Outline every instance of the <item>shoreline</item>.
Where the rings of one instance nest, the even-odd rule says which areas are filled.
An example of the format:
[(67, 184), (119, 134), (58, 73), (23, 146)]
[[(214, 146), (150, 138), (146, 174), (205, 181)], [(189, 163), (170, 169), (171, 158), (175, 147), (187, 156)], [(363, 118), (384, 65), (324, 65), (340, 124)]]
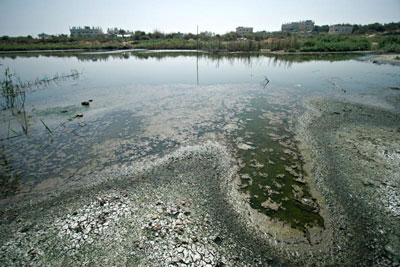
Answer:
[(398, 53), (394, 53), (381, 51), (368, 50), (352, 51), (329, 51), (323, 52), (317, 51), (303, 52), (297, 51), (293, 52), (279, 51), (273, 51), (265, 50), (261, 49), (260, 51), (244, 51), (210, 50), (183, 49), (182, 48), (172, 49), (154, 49), (132, 48), (119, 48), (115, 49), (99, 48), (94, 49), (78, 48), (73, 48), (69, 49), (48, 49), (40, 50), (42, 49), (26, 50), (0, 50), (0, 54), (19, 53), (38, 53), (45, 52), (43, 53), (56, 52), (75, 52), (79, 51), (88, 52), (113, 52), (122, 51), (120, 52), (129, 51), (139, 51), (162, 52), (190, 52), (213, 53), (219, 53), (223, 54), (228, 53), (261, 54), (293, 55), (297, 55), (332, 54), (373, 54), (382, 55), (391, 54), (398, 55)]
[(339, 229), (342, 236), (347, 236), (348, 240), (347, 249), (350, 249), (354, 264), (392, 265), (398, 263), (400, 252), (399, 241), (396, 237), (399, 233), (399, 208), (400, 201), (397, 194), (392, 190), (399, 187), (399, 172), (400, 159), (398, 145), (400, 139), (398, 135), (400, 119), (399, 113), (354, 103), (323, 99), (308, 100), (307, 110), (301, 119), (300, 133), (306, 141), (306, 150), (311, 153), (313, 176), (320, 190), (327, 200), (332, 214), (339, 223)]

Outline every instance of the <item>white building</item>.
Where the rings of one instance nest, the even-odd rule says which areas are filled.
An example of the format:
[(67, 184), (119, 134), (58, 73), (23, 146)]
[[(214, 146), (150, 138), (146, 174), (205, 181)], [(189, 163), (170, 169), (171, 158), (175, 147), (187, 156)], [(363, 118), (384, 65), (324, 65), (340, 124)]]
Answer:
[(243, 35), (245, 34), (249, 34), (253, 33), (253, 27), (244, 27), (240, 26), (236, 28), (236, 32), (239, 34)]
[(331, 26), (330, 26), (328, 34), (351, 34), (353, 30), (353, 26), (335, 25)]
[(93, 27), (86, 26), (82, 27), (74, 27), (70, 28), (71, 37), (72, 36), (95, 36), (103, 34), (102, 29), (101, 27)]
[(113, 28), (108, 28), (107, 30), (107, 34), (109, 35), (122, 36), (120, 37), (131, 36), (135, 34), (132, 31), (126, 30), (119, 28), (115, 27)]
[(306, 21), (293, 22), (282, 24), (281, 28), (282, 32), (287, 32), (304, 31), (309, 31), (313, 30), (315, 22), (311, 20), (304, 20)]

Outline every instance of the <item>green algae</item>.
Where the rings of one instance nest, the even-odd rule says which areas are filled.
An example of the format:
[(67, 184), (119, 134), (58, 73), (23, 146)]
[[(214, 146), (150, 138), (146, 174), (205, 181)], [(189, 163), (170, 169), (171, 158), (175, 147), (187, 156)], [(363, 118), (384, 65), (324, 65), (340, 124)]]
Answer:
[(238, 149), (238, 155), (244, 164), (240, 171), (242, 185), (241, 190), (249, 195), (250, 205), (254, 208), (272, 218), (277, 218), (293, 227), (302, 231), (307, 231), (307, 228), (315, 226), (324, 227), (324, 219), (320, 216), (318, 205), (310, 193), (304, 178), (306, 174), (302, 168), (303, 164), (301, 156), (297, 148), (293, 133), (289, 129), (293, 123), (289, 115), (289, 110), (278, 104), (268, 104), (265, 98), (259, 97), (253, 100), (252, 110), (241, 114), (240, 119), (245, 125), (236, 132), (236, 137), (246, 144), (252, 147), (251, 149)]

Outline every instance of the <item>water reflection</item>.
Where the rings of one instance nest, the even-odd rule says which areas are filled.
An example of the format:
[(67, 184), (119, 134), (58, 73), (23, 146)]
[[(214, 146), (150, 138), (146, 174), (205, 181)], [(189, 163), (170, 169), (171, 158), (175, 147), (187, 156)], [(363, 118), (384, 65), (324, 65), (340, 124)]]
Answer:
[(261, 62), (267, 60), (268, 66), (277, 67), (291, 68), (293, 63), (297, 63), (315, 61), (343, 61), (358, 58), (360, 54), (276, 54), (254, 53), (212, 53), (192, 51), (159, 51), (129, 50), (127, 51), (116, 51), (94, 52), (76, 52), (72, 51), (68, 52), (40, 52), (12, 53), (0, 54), (0, 58), (4, 59), (9, 58), (13, 59), (22, 58), (57, 57), (66, 58), (75, 58), (79, 61), (86, 62), (84, 61), (98, 62), (112, 60), (126, 60), (131, 58), (141, 60), (156, 59), (154, 60), (161, 61), (179, 57), (189, 58), (193, 57), (213, 63), (217, 69), (220, 65), (228, 63), (232, 66), (236, 64), (244, 65), (250, 67)]

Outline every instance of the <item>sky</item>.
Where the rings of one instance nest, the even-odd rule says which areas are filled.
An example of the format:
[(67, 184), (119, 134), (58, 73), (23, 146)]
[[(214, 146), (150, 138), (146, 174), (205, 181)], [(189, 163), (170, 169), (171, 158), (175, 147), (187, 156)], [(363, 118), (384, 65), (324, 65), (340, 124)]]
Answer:
[(151, 32), (156, 30), (166, 33), (174, 32), (195, 33), (198, 24), (200, 31), (208, 31), (223, 34), (234, 30), (238, 26), (254, 27), (254, 31), (279, 31), (282, 23), (311, 19), (318, 25), (329, 25), (341, 23), (362, 24), (400, 22), (400, 0), (240, 0), (131, 0), (70, 0), (66, 1), (54, 0), (0, 0), (0, 35), (17, 36), (36, 35), (43, 32), (49, 34), (69, 34), (69, 28), (75, 26), (100, 26), (105, 32), (107, 28), (116, 27), (127, 30)]

